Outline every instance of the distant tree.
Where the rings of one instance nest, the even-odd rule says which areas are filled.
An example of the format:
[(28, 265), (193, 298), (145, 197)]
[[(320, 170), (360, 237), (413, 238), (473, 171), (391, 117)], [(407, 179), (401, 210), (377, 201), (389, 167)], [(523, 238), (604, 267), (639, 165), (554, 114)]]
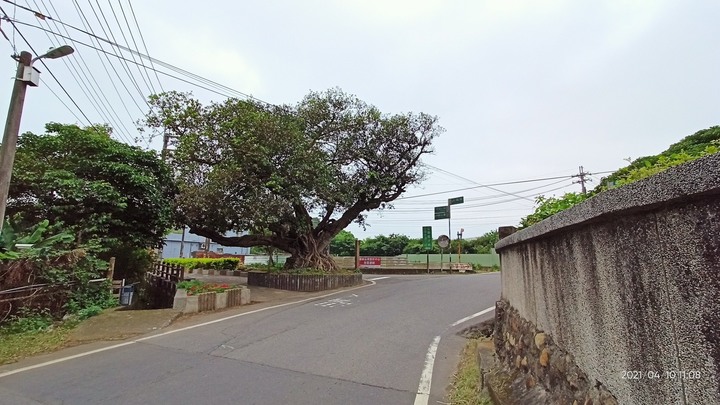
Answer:
[(380, 235), (375, 237), (367, 238), (361, 242), (360, 250), (362, 255), (373, 256), (396, 256), (402, 254), (406, 246), (409, 242), (409, 238), (404, 235), (392, 234), (388, 236)]
[(73, 233), (78, 244), (94, 241), (107, 248), (119, 246), (146, 247), (158, 247), (175, 222), (173, 200), (177, 191), (169, 169), (153, 151), (146, 151), (111, 139), (109, 128), (100, 126), (89, 128), (51, 123), (46, 125), (46, 134), (25, 133), (19, 138), (11, 183), (7, 210), (9, 215), (18, 214), (25, 226), (39, 223), (46, 218), (52, 224), (62, 223), (62, 228)]
[(355, 243), (356, 237), (350, 232), (346, 230), (342, 230), (333, 238), (330, 244), (330, 254), (337, 256), (355, 256)]
[[(437, 124), (437, 118), (422, 113), (387, 115), (353, 96), (336, 89), (320, 93), (311, 93), (295, 107), (277, 107), (245, 100), (231, 99), (205, 106), (189, 95), (173, 92), (152, 96), (145, 124), (157, 134), (163, 133), (177, 138), (172, 158), (173, 166), (180, 189), (179, 208), (192, 232), (228, 246), (271, 246), (292, 254), (285, 264), (286, 268), (310, 267), (327, 271), (336, 270), (336, 265), (327, 251), (333, 237), (353, 222), (364, 225), (368, 211), (383, 208), (425, 177), (419, 158), (432, 152), (431, 143), (443, 130)], [(247, 230), (249, 234), (237, 237), (224, 237), (227, 230)], [(312, 218), (317, 215), (322, 219), (314, 226)]]
[(491, 253), (491, 249), (493, 249), (495, 244), (497, 243), (499, 239), (497, 230), (493, 230), (486, 233), (479, 237), (462, 241), (468, 243), (469, 247), (464, 247), (468, 253), (473, 253), (484, 254)]
[(438, 254), (440, 253), (440, 249), (436, 242), (433, 240), (432, 247), (429, 252), (424, 248), (422, 238), (418, 238), (416, 239), (410, 239), (403, 250), (402, 254), (420, 254), (425, 253)]

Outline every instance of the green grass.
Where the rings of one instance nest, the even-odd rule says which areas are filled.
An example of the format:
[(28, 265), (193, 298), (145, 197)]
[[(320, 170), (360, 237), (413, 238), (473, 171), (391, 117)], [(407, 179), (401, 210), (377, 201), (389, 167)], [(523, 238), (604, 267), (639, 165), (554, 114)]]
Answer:
[(454, 375), (450, 390), (448, 394), (448, 402), (454, 405), (492, 405), (492, 401), (486, 392), (482, 391), (479, 382), (480, 370), (476, 358), (478, 339), (469, 340), (461, 355), (461, 360), (457, 371)]
[(24, 358), (42, 353), (52, 352), (63, 347), (67, 341), (71, 330), (77, 325), (77, 321), (73, 322), (65, 322), (55, 327), (40, 331), (29, 331), (17, 333), (10, 333), (6, 331), (0, 332), (0, 365), (12, 363)]

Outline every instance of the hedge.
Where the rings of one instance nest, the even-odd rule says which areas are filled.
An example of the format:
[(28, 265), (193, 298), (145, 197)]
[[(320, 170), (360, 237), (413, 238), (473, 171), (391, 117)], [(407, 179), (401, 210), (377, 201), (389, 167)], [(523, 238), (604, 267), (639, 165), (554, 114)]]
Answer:
[(162, 260), (164, 263), (171, 264), (176, 264), (185, 267), (186, 270), (201, 269), (228, 270), (234, 270), (242, 266), (239, 258), (215, 258), (217, 259), (209, 258), (170, 258)]

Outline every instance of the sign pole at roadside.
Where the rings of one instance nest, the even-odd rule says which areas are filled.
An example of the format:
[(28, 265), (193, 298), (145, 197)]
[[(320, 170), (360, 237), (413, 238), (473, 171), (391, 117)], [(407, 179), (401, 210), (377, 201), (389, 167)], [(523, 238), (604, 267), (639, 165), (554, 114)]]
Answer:
[[(450, 206), (453, 205), (460, 204), (464, 203), (464, 198), (462, 195), (461, 197), (457, 197), (448, 199), (447, 211), (448, 227), (448, 238), (450, 234), (451, 235), (452, 235), (451, 228), (451, 223)], [(452, 263), (452, 249), (449, 249), (450, 254), (449, 255), (449, 262)]]
[(422, 228), (423, 240), (423, 246), (426, 251), (426, 266), (427, 273), (430, 273), (429, 258), (429, 252), (432, 248), (432, 226), (425, 226)]

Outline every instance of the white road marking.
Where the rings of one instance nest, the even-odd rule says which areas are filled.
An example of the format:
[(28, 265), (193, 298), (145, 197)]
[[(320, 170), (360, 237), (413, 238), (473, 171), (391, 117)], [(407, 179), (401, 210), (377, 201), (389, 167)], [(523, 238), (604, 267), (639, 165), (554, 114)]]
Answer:
[(432, 378), (432, 376), (437, 349), (441, 338), (441, 336), (436, 336), (433, 340), (426, 355), (424, 368), (422, 372), (415, 400), (413, 405), (427, 405), (429, 400)]
[(370, 281), (374, 281), (386, 279), (391, 278), (386, 276), (384, 277), (380, 277), (369, 279), (367, 280)]
[(263, 308), (214, 320), (169, 331), (113, 345), (53, 360), (0, 373), (0, 378), (2, 378), (16, 374), (82, 357), (130, 345), (144, 341), (168, 335), (193, 329), (236, 318), (261, 312), (273, 309), (306, 302), (323, 298), (373, 285), (375, 285), (372, 279), (370, 284), (359, 286), (348, 290), (338, 291), (323, 295)]
[(336, 298), (330, 300), (314, 304), (315, 306), (326, 307), (332, 308), (336, 306), (340, 306), (343, 307), (352, 304), (351, 300), (342, 298)]
[(451, 327), (453, 327), (472, 319), (490, 312), (495, 310), (495, 307), (491, 307), (471, 315), (463, 318), (451, 324)]

